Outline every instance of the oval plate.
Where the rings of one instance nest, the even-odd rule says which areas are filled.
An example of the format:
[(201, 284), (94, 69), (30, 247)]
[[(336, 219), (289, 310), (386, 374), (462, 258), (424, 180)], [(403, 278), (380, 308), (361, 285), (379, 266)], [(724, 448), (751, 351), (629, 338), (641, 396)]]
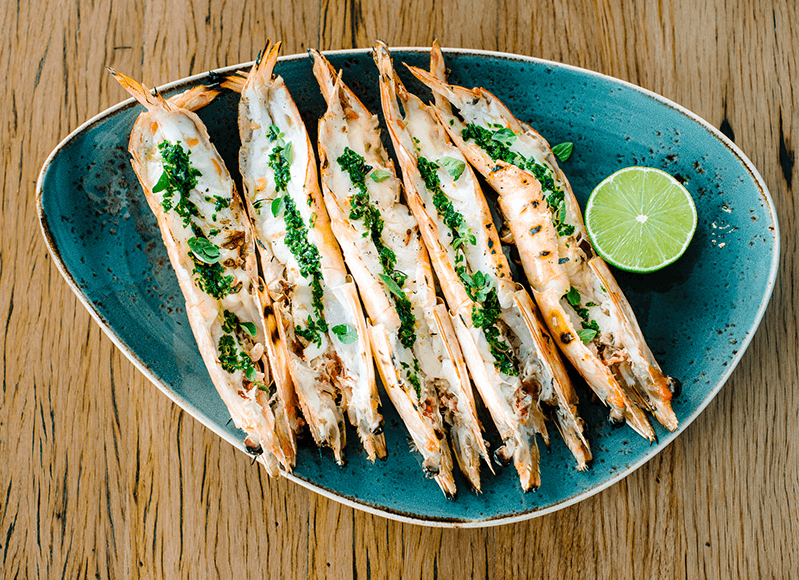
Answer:
[[(673, 405), (681, 426), (672, 434), (655, 424), (659, 443), (651, 445), (627, 427), (613, 430), (580, 379), (575, 380), (594, 456), (590, 471), (581, 473), (553, 427), (551, 451), (541, 456), (542, 488), (522, 494), (514, 467), (499, 469), (495, 477), (483, 469), (483, 495), (472, 494), (458, 473), (458, 498), (448, 502), (434, 481), (423, 478), (419, 453), (409, 452), (409, 437), (383, 392), (388, 460), (370, 464), (350, 429), (346, 467), (337, 467), (329, 453), (306, 444), (301, 447), (295, 472), (287, 477), (310, 489), (351, 506), (394, 519), (429, 525), (461, 527), (495, 525), (542, 515), (591, 496), (632, 472), (664, 448), (697, 417), (729, 377), (758, 327), (775, 282), (779, 252), (777, 216), (763, 180), (743, 153), (711, 125), (674, 103), (631, 84), (567, 65), (507, 54), (460, 50), (446, 52), (451, 82), (469, 87), (482, 86), (497, 94), (521, 120), (526, 121), (552, 143), (574, 141), (574, 155), (563, 166), (582, 208), (595, 185), (620, 168), (632, 165), (658, 166), (682, 180), (695, 199), (699, 224), (691, 246), (677, 263), (651, 275), (617, 274), (651, 348), (666, 373), (683, 380), (683, 392)], [(46, 241), (60, 272), (109, 337), (154, 384), (196, 419), (242, 450), (244, 434), (228, 424), (229, 414), (216, 393), (199, 354), (185, 314), (183, 299), (153, 217), (129, 163), (127, 144), (132, 125), (142, 109), (131, 99), (102, 113), (73, 132), (53, 152), (44, 165), (37, 186), (39, 216)], [(282, 58), (275, 68), (290, 89), (315, 143), (318, 119), (326, 110), (306, 54)], [(225, 93), (199, 114), (232, 173), (237, 177), (237, 94)], [(374, 113), (380, 110), (376, 71), (369, 50), (326, 52), (334, 67), (344, 69), (344, 79)], [(393, 50), (398, 72), (410, 89), (426, 99), (429, 94), (398, 64), (403, 61), (427, 69), (427, 48)], [(165, 86), (161, 91), (168, 95), (209, 80), (206, 73)], [(489, 428), (488, 439), (497, 447), (496, 434)], [(226, 74), (249, 64), (214, 71)]]

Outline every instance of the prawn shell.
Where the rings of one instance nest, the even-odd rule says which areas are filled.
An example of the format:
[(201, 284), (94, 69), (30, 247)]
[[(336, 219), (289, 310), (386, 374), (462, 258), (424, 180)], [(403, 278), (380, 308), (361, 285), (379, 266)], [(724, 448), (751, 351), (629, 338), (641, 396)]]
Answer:
[[(199, 145), (207, 149), (220, 168), (224, 168), (224, 164), (210, 141), (207, 131), (199, 118), (191, 111), (180, 106), (198, 107), (207, 105), (217, 93), (198, 87), (167, 101), (159, 95), (152, 95), (141, 85), (119, 73), (112, 71), (124, 87), (149, 109), (135, 121), (130, 140), (131, 164), (142, 186), (148, 203), (156, 218), (170, 260), (186, 302), (186, 313), (200, 352), (213, 384), (230, 413), (235, 425), (246, 432), (255, 434), (260, 443), (272, 457), (258, 457), (271, 477), (279, 474), (277, 463), (290, 472), (295, 462), (295, 450), (293, 436), (280, 400), (268, 400), (258, 388), (252, 396), (242, 397), (240, 388), (232, 383), (229, 374), (222, 370), (210, 329), (220, 315), (219, 304), (199, 289), (191, 276), (191, 265), (186, 248), (181, 248), (171, 232), (170, 223), (152, 190), (158, 179), (148, 175), (144, 149), (146, 143), (153, 142), (159, 123), (168, 121), (170, 115), (185, 116), (194, 128)], [(263, 318), (258, 316), (258, 335), (268, 347), (268, 337)], [(267, 347), (261, 361), (266, 372), (274, 362), (269, 360)], [(235, 187), (230, 180), (231, 190), (235, 196)], [(216, 302), (215, 308), (207, 306)]]

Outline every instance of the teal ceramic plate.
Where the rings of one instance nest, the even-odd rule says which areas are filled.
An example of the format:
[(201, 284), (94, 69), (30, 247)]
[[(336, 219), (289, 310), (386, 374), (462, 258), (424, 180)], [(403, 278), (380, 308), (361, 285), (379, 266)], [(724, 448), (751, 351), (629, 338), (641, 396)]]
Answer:
[[(681, 427), (672, 434), (655, 424), (658, 442), (652, 446), (627, 427), (612, 430), (605, 410), (593, 403), (585, 385), (577, 378), (581, 414), (587, 420), (594, 460), (589, 471), (580, 473), (554, 428), (551, 449), (541, 454), (542, 488), (524, 495), (513, 467), (497, 468), (496, 476), (483, 469), (483, 493), (475, 496), (460, 477), (456, 500), (446, 500), (433, 480), (423, 478), (419, 455), (409, 451), (409, 436), (384, 394), (388, 460), (369, 464), (353, 431), (348, 434), (347, 465), (338, 468), (329, 453), (304, 444), (292, 480), (319, 493), (360, 509), (399, 520), (442, 526), (487, 526), (530, 518), (570, 505), (603, 489), (635, 470), (665, 447), (697, 417), (729, 377), (756, 330), (774, 286), (779, 252), (776, 212), (766, 186), (752, 164), (734, 144), (706, 122), (672, 102), (630, 84), (578, 68), (515, 55), (457, 50), (445, 52), (453, 83), (488, 88), (552, 143), (574, 141), (574, 155), (562, 165), (582, 206), (596, 184), (620, 168), (637, 164), (662, 168), (682, 180), (696, 201), (699, 223), (692, 245), (678, 262), (655, 275), (616, 274), (636, 313), (649, 344), (667, 374), (680, 378), (685, 388), (673, 404)], [(54, 260), (69, 284), (110, 338), (155, 385), (196, 419), (241, 449), (244, 435), (228, 424), (229, 416), (210, 381), (189, 328), (181, 294), (157, 228), (129, 162), (127, 143), (132, 124), (142, 109), (129, 100), (88, 121), (64, 140), (45, 162), (38, 184), (38, 208), (43, 231)], [(325, 110), (307, 56), (297, 55), (281, 59), (276, 68), (292, 92), (315, 142), (317, 121)], [(239, 141), (236, 125), (237, 95), (228, 92), (199, 114), (234, 175)], [(380, 110), (376, 71), (368, 50), (329, 52), (329, 59), (372, 112)], [(427, 68), (427, 49), (395, 49), (394, 59)], [(167, 95), (208, 80), (207, 73), (168, 85), (162, 90)], [(412, 90), (427, 94), (400, 65), (399, 74)], [(496, 434), (490, 429), (487, 436), (496, 448)]]

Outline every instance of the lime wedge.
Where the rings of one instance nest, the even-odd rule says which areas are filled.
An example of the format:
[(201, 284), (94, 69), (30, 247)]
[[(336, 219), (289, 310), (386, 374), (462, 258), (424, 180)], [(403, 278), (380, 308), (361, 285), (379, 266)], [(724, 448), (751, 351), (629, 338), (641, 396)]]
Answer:
[(597, 253), (611, 264), (622, 270), (640, 273), (655, 272), (676, 261), (686, 250), (696, 229), (697, 215), (694, 203), (689, 193), (674, 177), (659, 169), (643, 167), (629, 167), (618, 171), (604, 180), (593, 190), (587, 204), (585, 214), (587, 231)]

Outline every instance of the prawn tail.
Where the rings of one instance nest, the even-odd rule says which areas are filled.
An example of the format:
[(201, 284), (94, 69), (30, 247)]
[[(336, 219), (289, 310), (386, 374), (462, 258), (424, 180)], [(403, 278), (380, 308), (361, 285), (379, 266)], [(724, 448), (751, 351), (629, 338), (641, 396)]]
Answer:
[[(446, 68), (441, 48), (438, 42), (434, 40), (431, 50), (430, 57), (430, 73), (434, 78), (439, 79), (442, 83), (446, 83), (447, 79), (446, 72)], [(446, 112), (451, 114), (451, 107), (448, 101), (439, 94), (434, 92), (434, 101), (436, 107)]]
[(221, 92), (203, 85), (198, 85), (184, 92), (169, 98), (168, 102), (176, 107), (195, 112), (210, 104)]
[(267, 86), (271, 81), (272, 76), (282, 42), (273, 43), (269, 39), (263, 50), (259, 52), (255, 62), (249, 73), (243, 71), (239, 71), (226, 77), (221, 83), (222, 87), (237, 93), (242, 93), (246, 87), (254, 84), (258, 87)]
[(330, 103), (333, 97), (336, 93), (336, 86), (339, 80), (340, 74), (336, 73), (334, 68), (330, 62), (320, 53), (314, 49), (309, 49), (309, 54), (313, 62), (313, 71), (319, 83), (320, 88), (326, 101)]
[(105, 67), (123, 88), (135, 98), (139, 103), (150, 111), (160, 111), (164, 110), (171, 111), (175, 108), (155, 89), (151, 92), (146, 86), (136, 81), (130, 77), (110, 67)]

